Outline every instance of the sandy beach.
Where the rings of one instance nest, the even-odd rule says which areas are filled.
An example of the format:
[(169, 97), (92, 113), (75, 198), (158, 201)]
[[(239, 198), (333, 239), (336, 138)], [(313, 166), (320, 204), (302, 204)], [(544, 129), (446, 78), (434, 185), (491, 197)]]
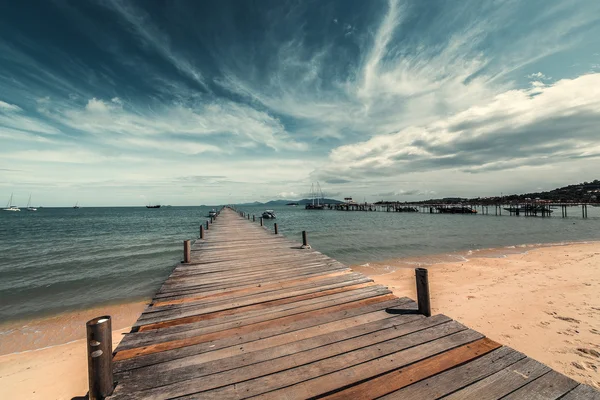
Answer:
[[(432, 312), (445, 314), (501, 343), (511, 347), (581, 382), (600, 388), (600, 243), (593, 243), (491, 250), (477, 255), (467, 254), (450, 257), (461, 261), (428, 265), (432, 308)], [(352, 267), (370, 276), (377, 282), (388, 286), (396, 295), (416, 298), (413, 268), (407, 268), (407, 260), (400, 259)], [(418, 265), (417, 259), (409, 262), (413, 267)]]
[(85, 322), (93, 318), (102, 315), (111, 315), (113, 331), (113, 349), (119, 343), (124, 334), (130, 331), (130, 327), (137, 319), (145, 307), (146, 302), (133, 303), (107, 306), (93, 309), (62, 314), (56, 316), (30, 321), (19, 321), (0, 325), (0, 399), (70, 399), (85, 396), (88, 390), (87, 375), (87, 359), (85, 339)]
[[(581, 382), (600, 388), (600, 242), (543, 247), (529, 247), (498, 249), (483, 252), (434, 256), (411, 260), (403, 259), (361, 265), (351, 267), (370, 276), (375, 280), (391, 288), (397, 296), (415, 297), (413, 268), (418, 265), (434, 262), (429, 268), (433, 312), (445, 314), (501, 343), (512, 347)], [(144, 302), (135, 303), (67, 314), (40, 320), (1, 326), (2, 337), (0, 363), (0, 398), (21, 399), (70, 399), (85, 395), (87, 391), (86, 347), (83, 339), (85, 321), (95, 316), (108, 314), (113, 316), (113, 338), (115, 347), (144, 308)]]

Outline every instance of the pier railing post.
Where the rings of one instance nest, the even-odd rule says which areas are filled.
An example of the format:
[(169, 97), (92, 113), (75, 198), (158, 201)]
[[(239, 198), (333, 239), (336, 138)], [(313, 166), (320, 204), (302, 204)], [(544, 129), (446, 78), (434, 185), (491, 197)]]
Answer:
[(204, 228), (202, 224), (200, 226), (200, 239), (204, 239)]
[(206, 221), (206, 229), (209, 230), (209, 221)]
[(302, 231), (302, 248), (305, 249), (310, 249), (311, 247), (308, 243), (307, 237), (307, 233), (306, 231)]
[(114, 387), (113, 380), (112, 355), (112, 339), (111, 316), (101, 316), (86, 322), (87, 341), (88, 376), (89, 388), (89, 400), (103, 399), (111, 395)]
[(252, 221), (255, 222), (255, 215), (252, 216)]
[(274, 223), (274, 233), (277, 234), (278, 234), (278, 224), (276, 223)]
[(263, 226), (263, 217), (260, 217), (260, 226)]
[(186, 263), (190, 263), (191, 259), (191, 241), (189, 240), (184, 240), (183, 244), (184, 248), (184, 258), (183, 262)]
[(419, 313), (427, 317), (431, 317), (430, 299), (428, 277), (428, 270), (424, 268), (415, 268), (416, 278), (417, 295), (418, 305), (418, 309)]

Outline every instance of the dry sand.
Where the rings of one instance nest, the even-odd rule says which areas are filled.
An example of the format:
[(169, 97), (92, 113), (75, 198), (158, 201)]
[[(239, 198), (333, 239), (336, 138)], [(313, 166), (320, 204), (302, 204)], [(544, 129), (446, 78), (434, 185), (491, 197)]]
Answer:
[(0, 325), (0, 359), (0, 399), (69, 399), (83, 397), (88, 392), (87, 373), (87, 359), (85, 339), (85, 322), (95, 317), (103, 315), (111, 315), (113, 331), (113, 349), (119, 343), (124, 334), (130, 331), (130, 327), (137, 319), (145, 307), (144, 301), (128, 304), (118, 305), (64, 314), (38, 320), (17, 322)]
[[(495, 258), (466, 255), (467, 261), (444, 263), (428, 266), (432, 307), (432, 313), (443, 313), (503, 344), (507, 345), (529, 356), (578, 381), (600, 388), (600, 243), (589, 243), (533, 248), (527, 249), (526, 254), (511, 254), (498, 258), (499, 251), (490, 252)], [(398, 297), (407, 296), (415, 299), (414, 269), (405, 267), (406, 260), (387, 261), (352, 267), (370, 276), (377, 282), (389, 286)], [(519, 249), (506, 249), (513, 253)]]
[[(431, 257), (425, 260), (462, 259), (462, 262), (444, 262), (429, 267), (433, 312), (445, 314), (497, 341), (512, 347), (581, 382), (600, 387), (600, 243), (591, 243), (524, 249), (503, 249), (499, 251), (481, 252), (478, 257), (458, 255)], [(12, 327), (0, 326), (1, 338), (0, 349), (3, 353), (18, 351), (22, 352), (0, 356), (0, 399), (70, 399), (87, 394), (86, 348), (83, 339), (85, 321), (99, 315), (108, 314), (113, 316), (114, 347), (145, 307), (143, 303), (132, 304), (59, 316), (25, 324), (16, 324)], [(404, 259), (353, 267), (392, 289), (396, 295), (415, 298), (414, 273), (406, 264), (420, 262)], [(35, 347), (52, 346), (41, 350), (25, 351)], [(499, 254), (512, 253), (517, 253), (498, 258)]]

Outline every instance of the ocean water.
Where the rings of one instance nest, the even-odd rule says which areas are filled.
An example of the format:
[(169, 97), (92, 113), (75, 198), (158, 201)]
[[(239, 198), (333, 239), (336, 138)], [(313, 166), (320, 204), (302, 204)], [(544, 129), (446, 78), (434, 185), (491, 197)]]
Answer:
[[(125, 207), (121, 208), (43, 208), (36, 212), (0, 212), (0, 321), (23, 319), (86, 308), (108, 303), (118, 303), (151, 297), (182, 256), (182, 240), (198, 238), (199, 224), (205, 221), (210, 207), (165, 207), (158, 209)], [(600, 240), (600, 208), (588, 207), (589, 219), (582, 219), (580, 208), (569, 208), (569, 218), (562, 219), (558, 209), (551, 218), (484, 215), (449, 215), (445, 214), (323, 211), (308, 211), (301, 207), (275, 207), (279, 232), (300, 242), (302, 229), (307, 231), (309, 243), (318, 250), (346, 264), (356, 264), (402, 258), (416, 258), (431, 255), (442, 255), (465, 251), (495, 248), (505, 249), (507, 254), (516, 251), (513, 247), (526, 244), (559, 243)], [(264, 207), (239, 207), (258, 217), (264, 211)], [(265, 219), (265, 225), (271, 229), (274, 221)]]

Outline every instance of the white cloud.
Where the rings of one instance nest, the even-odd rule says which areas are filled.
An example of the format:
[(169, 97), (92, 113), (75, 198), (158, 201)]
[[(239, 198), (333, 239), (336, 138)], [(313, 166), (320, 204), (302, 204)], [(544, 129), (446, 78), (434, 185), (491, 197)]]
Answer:
[(538, 73), (533, 73), (528, 75), (527, 77), (531, 79), (548, 80), (552, 79), (552, 77), (547, 76), (541, 72), (536, 72)]
[(15, 105), (7, 103), (3, 101), (0, 101), (0, 111), (9, 112), (14, 112), (21, 111), (23, 110), (19, 107)]
[(540, 160), (558, 162), (580, 157), (600, 157), (598, 145), (597, 127), (600, 123), (600, 74), (589, 74), (573, 79), (563, 79), (554, 84), (531, 89), (513, 90), (502, 93), (486, 104), (472, 107), (453, 116), (439, 120), (427, 125), (410, 127), (393, 134), (375, 136), (367, 141), (335, 148), (330, 154), (329, 161), (320, 174), (326, 177), (330, 176), (360, 178), (381, 174), (388, 176), (400, 173), (446, 169), (473, 171), (516, 168), (523, 165), (536, 165)]

